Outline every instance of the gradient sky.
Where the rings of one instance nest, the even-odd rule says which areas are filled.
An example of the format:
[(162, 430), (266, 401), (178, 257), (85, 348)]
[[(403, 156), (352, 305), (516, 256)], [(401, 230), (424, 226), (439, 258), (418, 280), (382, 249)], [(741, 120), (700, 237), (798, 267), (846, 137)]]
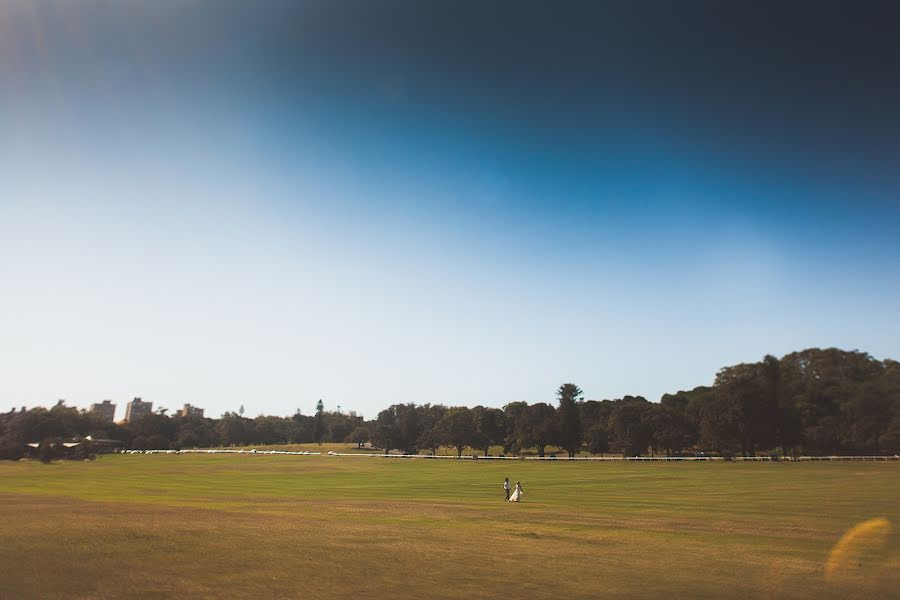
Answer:
[(502, 405), (514, 400), (551, 401), (560, 382), (576, 382), (590, 399), (661, 394), (711, 383), (718, 367), (815, 346), (861, 349), (879, 358), (900, 358), (900, 8), (897, 2), (527, 2), (4, 0), (0, 5), (0, 408), (53, 404), (58, 397), (80, 407), (108, 398), (120, 405), (135, 395), (173, 409), (188, 401), (214, 415), (245, 405), (248, 415), (311, 413), (317, 400), (371, 417), (393, 402)]

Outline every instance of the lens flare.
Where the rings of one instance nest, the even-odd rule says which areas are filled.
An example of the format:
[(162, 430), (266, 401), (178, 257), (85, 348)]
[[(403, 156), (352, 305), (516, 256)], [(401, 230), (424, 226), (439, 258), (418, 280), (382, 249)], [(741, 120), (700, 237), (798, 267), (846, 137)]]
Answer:
[(827, 582), (833, 583), (843, 582), (860, 572), (865, 558), (872, 557), (885, 547), (892, 529), (892, 524), (885, 518), (875, 518), (860, 523), (847, 531), (832, 549), (825, 566), (825, 578)]

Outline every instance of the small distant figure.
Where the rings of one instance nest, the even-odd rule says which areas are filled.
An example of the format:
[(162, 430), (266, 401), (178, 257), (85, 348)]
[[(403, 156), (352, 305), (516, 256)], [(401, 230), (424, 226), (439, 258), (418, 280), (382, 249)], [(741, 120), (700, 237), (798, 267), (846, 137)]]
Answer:
[(520, 502), (523, 495), (524, 495), (520, 482), (516, 481), (515, 488), (512, 494), (508, 499), (509, 502)]
[(504, 481), (503, 486), (505, 491), (506, 501), (509, 501), (510, 497), (510, 484), (508, 476)]

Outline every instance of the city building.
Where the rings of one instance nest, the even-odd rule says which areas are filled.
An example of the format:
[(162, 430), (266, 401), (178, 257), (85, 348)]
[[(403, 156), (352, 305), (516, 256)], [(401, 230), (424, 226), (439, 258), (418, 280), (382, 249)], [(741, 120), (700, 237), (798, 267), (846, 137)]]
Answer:
[(204, 413), (204, 409), (193, 406), (189, 404), (184, 404), (183, 408), (177, 412), (177, 415), (183, 417), (203, 417)]
[(101, 403), (95, 403), (91, 405), (90, 413), (98, 415), (102, 420), (112, 422), (114, 420), (116, 405), (109, 400), (105, 400)]
[(152, 402), (143, 402), (139, 396), (126, 404), (126, 410), (125, 421), (129, 422), (149, 414), (152, 412)]

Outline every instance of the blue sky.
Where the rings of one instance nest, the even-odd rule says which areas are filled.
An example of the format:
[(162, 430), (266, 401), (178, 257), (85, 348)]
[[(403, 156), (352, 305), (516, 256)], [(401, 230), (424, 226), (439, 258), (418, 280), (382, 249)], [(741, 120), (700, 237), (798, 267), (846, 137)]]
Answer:
[(558, 5), (387, 2), (378, 6), (351, 2), (29, 2), (14, 0), (0, 7), (0, 407), (68, 402), (80, 406), (109, 397), (121, 405), (135, 395), (172, 409), (187, 401), (216, 414), (244, 405), (250, 415), (311, 412), (317, 400), (370, 416), (394, 402), (503, 405), (513, 400), (550, 401), (559, 383), (576, 381), (592, 399), (661, 394), (711, 383), (718, 367), (814, 346), (836, 346), (898, 359), (900, 276), (900, 93), (896, 9), (875, 2), (858, 9), (824, 2), (814, 14), (778, 3), (726, 9), (714, 3), (567, 3)]

